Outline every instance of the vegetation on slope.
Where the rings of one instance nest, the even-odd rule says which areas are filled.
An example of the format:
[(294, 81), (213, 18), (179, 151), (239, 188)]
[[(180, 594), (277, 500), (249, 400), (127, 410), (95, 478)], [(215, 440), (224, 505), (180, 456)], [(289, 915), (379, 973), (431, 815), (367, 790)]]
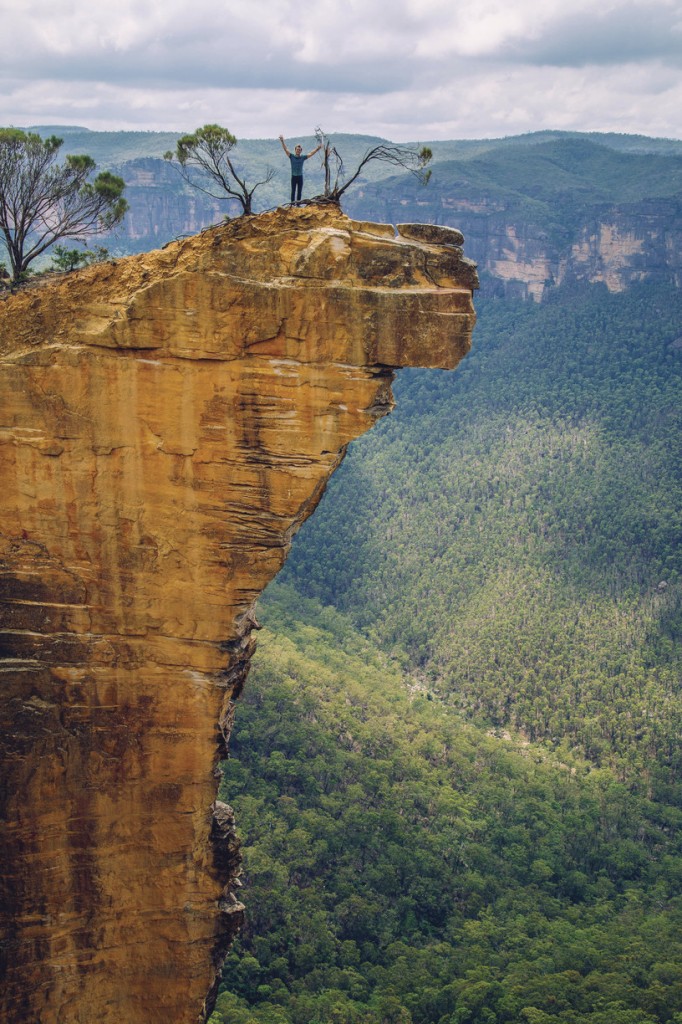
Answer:
[(454, 175), (477, 187), (511, 192), (543, 200), (551, 200), (558, 195), (563, 199), (600, 201), (609, 203), (628, 202), (659, 196), (679, 195), (682, 191), (682, 155), (671, 155), (619, 153), (604, 145), (585, 139), (560, 139), (532, 146), (508, 145), (465, 160), (439, 162), (439, 176), (445, 179)]
[(458, 712), (419, 686), (407, 685), (399, 670), (336, 611), (302, 599), (291, 588), (275, 586), (265, 609), (266, 630), (233, 736), (231, 760), (225, 763), (224, 796), (233, 802), (245, 838), (248, 922), (242, 938), (229, 957), (212, 1024), (504, 1024), (641, 1024), (682, 1020), (682, 859), (674, 838), (681, 812), (628, 792), (612, 772), (565, 752), (559, 758), (515, 735), (500, 738), (465, 723)]
[(474, 350), (454, 375), (409, 373), (397, 389), (398, 407), (392, 416), (355, 445), (330, 487), (317, 515), (304, 527), (282, 576), (306, 594), (345, 611), (383, 647), (404, 656), (406, 665), (473, 720), (495, 727), (512, 727), (551, 744), (575, 746), (597, 764), (610, 764), (652, 795), (681, 785), (679, 678), (680, 674), (682, 522), (682, 346), (679, 338), (682, 298), (679, 292), (642, 286), (620, 296), (595, 288), (541, 305), (480, 302)]

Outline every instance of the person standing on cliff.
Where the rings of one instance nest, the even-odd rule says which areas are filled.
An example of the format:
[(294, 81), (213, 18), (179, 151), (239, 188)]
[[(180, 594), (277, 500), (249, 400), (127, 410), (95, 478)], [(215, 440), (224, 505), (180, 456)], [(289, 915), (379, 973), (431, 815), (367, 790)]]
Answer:
[(279, 139), (283, 148), (291, 163), (291, 198), (290, 203), (294, 203), (301, 200), (303, 180), (303, 165), (305, 161), (317, 153), (322, 147), (321, 143), (307, 155), (303, 155), (301, 145), (296, 145), (293, 155), (288, 149), (285, 142), (284, 137), (280, 134)]

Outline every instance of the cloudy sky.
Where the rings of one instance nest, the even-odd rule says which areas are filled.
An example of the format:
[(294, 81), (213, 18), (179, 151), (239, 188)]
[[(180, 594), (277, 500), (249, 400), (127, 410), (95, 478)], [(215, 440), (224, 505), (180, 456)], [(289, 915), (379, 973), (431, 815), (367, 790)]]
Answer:
[(310, 134), (318, 124), (328, 132), (359, 132), (402, 141), (494, 137), (548, 128), (613, 131), (682, 138), (682, 0), (379, 0), (116, 0), (0, 0), (0, 125), (77, 124), (96, 129), (190, 130), (208, 122), (222, 123), (243, 139)]

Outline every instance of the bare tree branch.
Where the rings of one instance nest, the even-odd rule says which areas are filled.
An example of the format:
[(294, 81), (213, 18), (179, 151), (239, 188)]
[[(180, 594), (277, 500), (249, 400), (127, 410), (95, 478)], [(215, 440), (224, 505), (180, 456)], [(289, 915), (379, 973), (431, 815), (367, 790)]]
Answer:
[(318, 127), (315, 132), (315, 136), (322, 147), (325, 176), (324, 198), (330, 201), (339, 202), (341, 197), (357, 179), (366, 165), (376, 160), (391, 164), (407, 171), (417, 178), (424, 185), (428, 183), (431, 173), (426, 167), (432, 158), (432, 152), (428, 147), (412, 148), (388, 144), (380, 144), (367, 151), (353, 173), (347, 178), (342, 157), (327, 135)]

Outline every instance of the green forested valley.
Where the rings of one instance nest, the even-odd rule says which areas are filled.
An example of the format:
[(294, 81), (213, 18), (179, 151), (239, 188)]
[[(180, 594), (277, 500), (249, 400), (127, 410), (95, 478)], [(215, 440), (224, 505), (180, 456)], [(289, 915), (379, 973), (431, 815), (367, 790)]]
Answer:
[(680, 660), (682, 535), (682, 296), (678, 290), (642, 286), (617, 296), (595, 287), (557, 296), (543, 305), (480, 300), (474, 349), (455, 374), (407, 372), (396, 387), (396, 412), (353, 447), (316, 515), (306, 526), (282, 575), (306, 594), (347, 612), (358, 626), (475, 722), (524, 730), (529, 739), (577, 747), (597, 764), (611, 763), (634, 784), (672, 786), (680, 784)]
[(345, 616), (276, 585), (264, 611), (268, 626), (240, 711), (231, 760), (225, 764), (223, 795), (235, 805), (245, 840), (248, 915), (246, 929), (226, 963), (226, 980), (210, 1024), (258, 1024), (488, 1022), (624, 1024), (682, 1020), (682, 860), (676, 838), (681, 812), (629, 789), (610, 768), (596, 768), (574, 752), (555, 754), (516, 735), (469, 725), (454, 707), (414, 680), (353, 628)]
[(259, 610), (265, 627), (237, 720), (221, 792), (236, 810), (244, 846), (247, 925), (229, 959), (211, 1024), (632, 1024), (682, 1022), (682, 910), (680, 694), (682, 470), (682, 297), (673, 287), (644, 283), (618, 295), (596, 286), (557, 291), (543, 305), (479, 298), (474, 348), (455, 373), (404, 371), (396, 383), (397, 410), (351, 448), (317, 512), (299, 533), (289, 562)]

